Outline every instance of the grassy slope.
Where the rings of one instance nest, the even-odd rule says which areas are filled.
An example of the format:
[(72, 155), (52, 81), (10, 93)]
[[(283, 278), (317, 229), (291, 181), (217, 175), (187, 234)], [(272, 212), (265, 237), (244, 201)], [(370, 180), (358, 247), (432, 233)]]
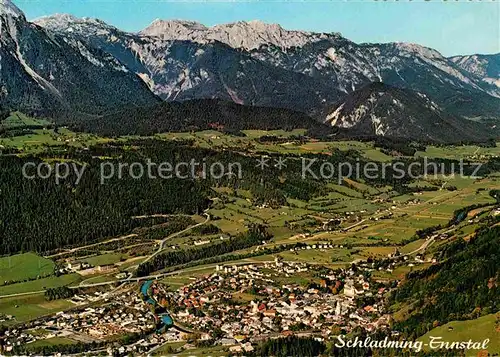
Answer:
[[(473, 320), (463, 321), (453, 321), (432, 330), (420, 338), (418, 339), (428, 344), (430, 340), (429, 336), (438, 337), (442, 337), (442, 340), (450, 342), (457, 341), (468, 341), (470, 338), (474, 341), (482, 341), (489, 338), (488, 351), (490, 353), (500, 353), (500, 329), (497, 327), (496, 322), (497, 318), (495, 314), (491, 314)], [(471, 351), (466, 354), (468, 356), (476, 356), (478, 351)], [(454, 330), (449, 330), (450, 326)]]
[[(43, 294), (36, 294), (34, 295), (0, 299), (0, 312), (4, 314), (14, 316), (16, 320), (14, 322), (20, 322), (32, 320), (44, 315), (65, 310), (74, 306), (72, 303), (66, 300), (46, 301), (46, 300)], [(6, 323), (10, 325), (10, 321)]]
[(7, 118), (2, 121), (1, 124), (3, 127), (8, 129), (29, 126), (40, 126), (42, 127), (51, 123), (47, 121), (48, 120), (31, 118), (22, 113), (18, 112), (14, 112)]
[(0, 258), (0, 282), (12, 280), (17, 281), (31, 278), (35, 278), (38, 276), (44, 276), (53, 273), (55, 264), (50, 260), (39, 256), (33, 253), (27, 253), (6, 257)]
[(75, 273), (73, 274), (64, 275), (57, 277), (53, 276), (48, 278), (39, 279), (23, 283), (19, 283), (0, 287), (0, 295), (5, 295), (18, 294), (28, 292), (32, 292), (41, 291), (47, 288), (51, 288), (69, 285), (74, 285), (81, 281), (81, 276)]

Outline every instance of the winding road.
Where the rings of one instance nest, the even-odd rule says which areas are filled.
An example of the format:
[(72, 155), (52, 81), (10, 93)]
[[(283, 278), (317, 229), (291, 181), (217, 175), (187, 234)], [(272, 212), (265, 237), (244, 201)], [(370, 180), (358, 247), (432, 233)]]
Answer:
[(159, 245), (158, 250), (148, 257), (144, 262), (148, 262), (158, 254), (165, 249), (165, 243), (169, 240), (185, 233), (195, 228), (205, 224), (209, 222), (211, 218), (209, 214), (208, 213), (204, 213), (205, 217), (206, 215), (206, 220), (197, 224), (191, 226), (181, 231), (174, 233), (167, 237), (162, 240)]
[(95, 243), (71, 249), (58, 253), (52, 255), (46, 256), (44, 257), (49, 259), (79, 251), (85, 249), (117, 241), (126, 240), (124, 239), (135, 237), (138, 235), (136, 234), (130, 234), (128, 235), (119, 237), (100, 242)]

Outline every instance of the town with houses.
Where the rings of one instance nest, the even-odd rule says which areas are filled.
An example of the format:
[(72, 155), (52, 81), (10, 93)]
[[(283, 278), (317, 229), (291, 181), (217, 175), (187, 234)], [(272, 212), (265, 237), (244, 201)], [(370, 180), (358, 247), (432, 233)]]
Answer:
[[(382, 261), (361, 261), (347, 269), (334, 270), (305, 263), (284, 260), (278, 257), (273, 261), (240, 265), (217, 265), (212, 272), (174, 291), (160, 280), (140, 281), (136, 283), (124, 284), (113, 290), (77, 294), (70, 299), (78, 308), (33, 321), (5, 332), (1, 345), (4, 352), (12, 352), (15, 347), (57, 337), (67, 337), (85, 343), (103, 341), (95, 350), (104, 353), (123, 355), (134, 353), (149, 353), (168, 344), (190, 340), (211, 341), (216, 345), (227, 347), (228, 351), (238, 353), (250, 353), (258, 343), (267, 339), (292, 335), (311, 336), (323, 340), (329, 340), (340, 334), (346, 334), (355, 329), (362, 329), (368, 332), (389, 329), (391, 319), (384, 304), (385, 297), (397, 284), (393, 282), (371, 280), (370, 275), (375, 269), (391, 271), (398, 265), (410, 266), (424, 262), (419, 254), (410, 262), (409, 257), (396, 253)], [(130, 344), (111, 347), (105, 342), (124, 335), (136, 336)], [(168, 313), (170, 321), (167, 326), (159, 321), (157, 309)], [(295, 279), (302, 275), (318, 278), (306, 283)]]
[[(179, 311), (173, 315), (174, 319), (187, 326), (197, 327), (201, 330), (209, 332), (216, 328), (221, 330), (229, 343), (248, 340), (254, 342), (282, 333), (302, 331), (321, 331), (326, 339), (332, 332), (331, 327), (339, 328), (347, 332), (358, 326), (370, 331), (388, 325), (388, 316), (384, 314), (383, 295), (387, 288), (383, 287), (376, 288), (367, 281), (361, 270), (357, 273), (352, 269), (320, 273), (320, 283), (305, 287), (297, 284), (284, 284), (279, 286), (275, 283), (282, 276), (291, 278), (295, 274), (308, 271), (313, 268), (304, 263), (277, 261), (270, 263), (266, 263), (262, 266), (250, 265), (219, 268), (215, 273), (185, 287), (173, 295), (178, 306), (186, 306), (187, 310)], [(233, 300), (235, 294), (254, 292), (260, 298), (244, 304)], [(357, 296), (370, 298), (374, 303), (360, 307), (356, 300)], [(196, 313), (197, 309), (203, 313)]]

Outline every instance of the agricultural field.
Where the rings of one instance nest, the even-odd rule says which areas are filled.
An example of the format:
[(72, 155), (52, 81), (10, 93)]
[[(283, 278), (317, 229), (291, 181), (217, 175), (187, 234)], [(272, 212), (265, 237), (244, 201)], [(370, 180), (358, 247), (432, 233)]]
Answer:
[(178, 274), (168, 276), (163, 278), (162, 282), (169, 286), (169, 290), (175, 290), (180, 288), (194, 281), (198, 278), (203, 276), (212, 274), (215, 270), (217, 264), (210, 264), (208, 265), (186, 269)]
[[(0, 147), (7, 148), (13, 148), (21, 150), (24, 153), (42, 153), (49, 148), (61, 148), (66, 145), (69, 146), (82, 148), (91, 146), (100, 143), (110, 142), (113, 139), (110, 139), (99, 137), (93, 134), (81, 133), (76, 133), (71, 131), (66, 128), (58, 128), (57, 130), (50, 128), (38, 128), (34, 129), (25, 129), (29, 132), (23, 135), (8, 137), (0, 137)], [(22, 128), (21, 123), (19, 128)]]
[[(379, 241), (390, 242), (399, 246), (403, 240), (411, 239), (417, 230), (421, 230), (432, 226), (447, 225), (456, 210), (473, 204), (494, 203), (494, 199), (489, 194), (489, 190), (500, 186), (500, 182), (496, 176), (477, 180), (453, 178), (448, 181), (458, 189), (454, 191), (442, 190), (428, 191), (391, 198), (387, 194), (391, 188), (375, 188), (368, 185), (350, 180), (349, 187), (335, 184), (328, 184), (328, 189), (333, 190), (325, 196), (317, 197), (307, 202), (289, 198), (289, 206), (284, 206), (278, 209), (252, 207), (250, 194), (247, 199), (235, 197), (230, 189), (219, 189), (219, 193), (225, 195), (229, 203), (210, 210), (211, 215), (222, 218), (211, 222), (226, 233), (233, 234), (243, 231), (245, 225), (252, 223), (260, 223), (267, 224), (274, 235), (274, 242), (287, 242), (300, 231), (299, 228), (303, 222), (316, 222), (313, 227), (333, 217), (354, 212), (361, 218), (349, 219), (340, 226), (347, 231), (318, 235), (317, 240), (334, 240), (339, 243), (376, 245), (376, 241), (366, 238), (375, 238)], [(402, 248), (404, 254), (419, 248), (418, 243), (423, 244), (421, 240)], [(363, 198), (362, 192), (369, 192), (371, 198)], [(422, 185), (428, 185), (433, 182), (422, 180)], [(471, 232), (475, 229), (468, 227), (463, 232)], [(296, 239), (293, 241), (304, 241), (304, 239)], [(359, 219), (365, 219), (360, 224)], [(311, 238), (306, 239), (312, 242)]]
[(126, 254), (118, 253), (106, 253), (108, 254), (103, 254), (90, 257), (81, 259), (77, 261), (84, 262), (85, 262), (95, 267), (105, 265), (109, 265), (117, 263), (121, 261), (124, 261), (130, 257)]
[(32, 343), (31, 346), (35, 347), (46, 346), (67, 345), (72, 345), (77, 343), (77, 342), (68, 338), (60, 337), (54, 337), (52, 338), (39, 340)]
[(412, 267), (404, 266), (400, 266), (395, 269), (391, 272), (385, 271), (384, 270), (380, 271), (375, 271), (372, 275), (374, 279), (383, 281), (384, 280), (404, 279), (405, 275), (411, 272), (426, 269), (431, 265), (428, 263), (420, 264)]
[(292, 136), (302, 136), (306, 134), (306, 130), (302, 129), (295, 129), (290, 131), (280, 130), (272, 130), (268, 131), (262, 130), (244, 130), (242, 131), (248, 138), (253, 139), (259, 138), (265, 136), (273, 136), (281, 138), (288, 138)]
[(181, 347), (185, 345), (185, 342), (173, 342), (171, 343), (167, 343), (153, 352), (152, 356), (161, 356), (170, 355), (174, 354), (174, 351)]
[(111, 274), (109, 275), (100, 275), (89, 277), (85, 277), (85, 280), (81, 281), (79, 285), (95, 284), (109, 282), (114, 282), (118, 280), (116, 279), (115, 274)]
[(475, 145), (453, 146), (435, 147), (437, 146), (428, 146), (425, 152), (421, 151), (417, 152), (417, 156), (425, 157), (424, 156), (435, 158), (437, 157), (441, 158), (454, 159), (458, 160), (463, 159), (482, 159), (493, 156), (500, 156), (500, 143), (497, 143), (497, 146), (493, 148), (487, 147), (480, 147)]

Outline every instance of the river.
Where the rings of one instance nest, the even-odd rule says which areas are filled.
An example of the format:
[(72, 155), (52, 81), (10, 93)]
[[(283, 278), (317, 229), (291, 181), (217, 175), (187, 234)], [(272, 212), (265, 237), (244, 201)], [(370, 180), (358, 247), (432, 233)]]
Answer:
[[(173, 325), (173, 320), (169, 313), (162, 313), (164, 314), (155, 315), (156, 319), (160, 322), (160, 326), (158, 327), (157, 331), (160, 331)], [(141, 292), (146, 300), (146, 302), (154, 306), (158, 306), (157, 302), (149, 295), (149, 292), (150, 288), (154, 281), (152, 280), (147, 280), (149, 281), (144, 282), (141, 287)]]

